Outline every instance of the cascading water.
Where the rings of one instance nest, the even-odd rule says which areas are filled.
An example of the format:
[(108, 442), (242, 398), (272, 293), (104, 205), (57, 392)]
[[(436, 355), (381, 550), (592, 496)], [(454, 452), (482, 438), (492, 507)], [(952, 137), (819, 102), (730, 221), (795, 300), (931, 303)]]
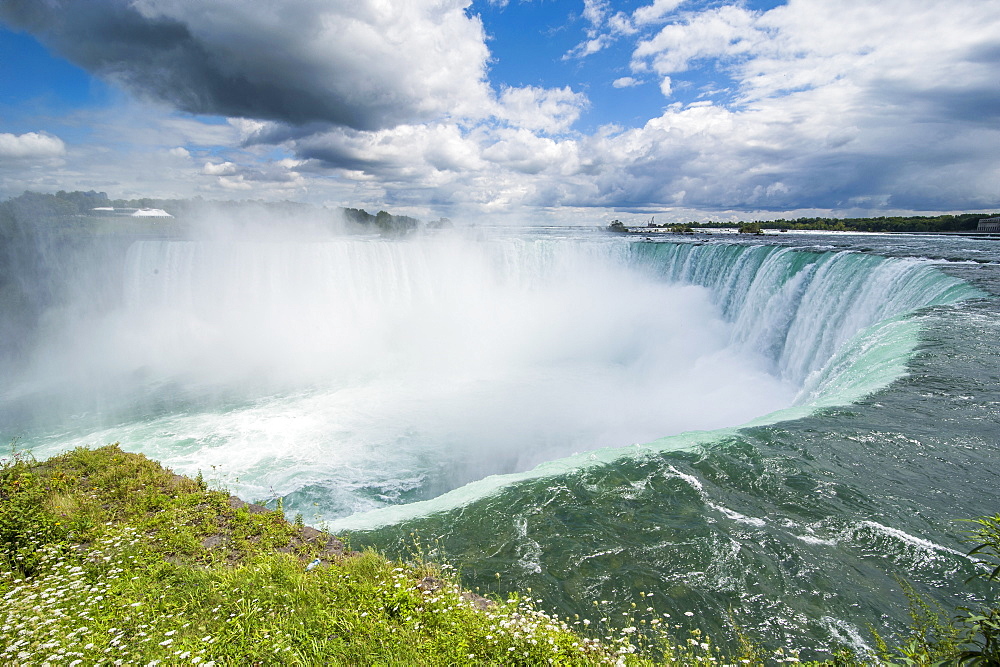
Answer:
[[(617, 239), (469, 239), (448, 237), (410, 241), (343, 239), (320, 242), (253, 242), (137, 241), (126, 253), (122, 305), (87, 323), (88, 335), (78, 326), (55, 328), (35, 367), (37, 377), (58, 378), (59, 385), (119, 387), (126, 396), (145, 395), (139, 420), (124, 429), (118, 423), (96, 437), (124, 440), (188, 473), (220, 466), (253, 497), (280, 494), (293, 509), (303, 500), (329, 520), (387, 504), (425, 499), (491, 474), (521, 472), (576, 452), (641, 443), (684, 431), (735, 425), (788, 406), (819, 398), (838, 350), (866, 328), (921, 306), (957, 299), (970, 289), (923, 263), (847, 253), (813, 253), (763, 246), (630, 243)], [(905, 363), (913, 337), (892, 355), (896, 365), (860, 388), (870, 391), (892, 380)], [(117, 419), (132, 420), (127, 407), (109, 411)], [(148, 414), (160, 404), (167, 414)]]
[[(770, 246), (668, 244), (660, 243), (633, 245), (637, 257), (668, 281), (701, 285), (711, 289), (726, 319), (734, 324), (733, 343), (770, 361), (773, 374), (801, 388), (796, 403), (820, 402), (829, 404), (849, 402), (879, 388), (899, 375), (908, 355), (906, 348), (895, 351), (897, 364), (871, 383), (858, 384), (852, 393), (830, 395), (827, 384), (843, 377), (843, 360), (848, 346), (856, 362), (860, 351), (849, 344), (855, 336), (876, 324), (886, 325), (894, 318), (920, 308), (979, 296), (983, 293), (931, 267), (926, 259), (893, 260), (854, 252), (805, 252), (791, 248)], [(914, 326), (898, 325), (915, 335)]]
[[(665, 433), (735, 424), (786, 405), (796, 389), (765, 373), (760, 359), (731, 349), (729, 328), (703, 288), (671, 284), (636, 271), (630, 264), (628, 243), (508, 239), (478, 241), (440, 238), (403, 242), (372, 239), (301, 243), (139, 241), (127, 253), (123, 305), (87, 326), (101, 335), (80, 337), (81, 327), (67, 327), (41, 355), (40, 377), (77, 376), (77, 383), (127, 386), (129, 398), (147, 392), (134, 433), (124, 433), (118, 423), (97, 437), (134, 440), (144, 450), (186, 472), (222, 465), (254, 498), (278, 492), (293, 509), (302, 495), (311, 506), (317, 496), (328, 519), (383, 505), (430, 497), (490, 474), (515, 472), (580, 451), (649, 441)], [(149, 402), (171, 406), (165, 415), (148, 414)], [(711, 411), (697, 409), (707, 399), (716, 406)]]
[[(627, 603), (640, 590), (660, 592), (659, 611), (692, 609), (721, 619), (736, 604), (738, 621), (791, 645), (806, 640), (825, 647), (858, 632), (859, 617), (885, 612), (863, 600), (864, 587), (891, 588), (892, 573), (856, 553), (864, 544), (887, 540), (887, 556), (902, 569), (919, 560), (932, 588), (957, 567), (953, 554), (899, 537), (921, 532), (859, 452), (875, 448), (862, 426), (835, 426), (834, 435), (814, 441), (829, 419), (818, 407), (854, 405), (907, 376), (926, 330), (946, 307), (984, 294), (927, 259), (739, 242), (644, 242), (578, 232), (529, 232), (400, 240), (352, 238), (284, 242), (141, 240), (131, 245), (94, 309), (68, 303), (46, 317), (31, 364), (0, 388), (9, 411), (0, 428), (42, 456), (81, 444), (120, 442), (189, 475), (198, 473), (250, 499), (283, 498), (285, 509), (339, 530), (365, 531), (356, 539), (394, 550), (398, 533), (417, 528), (437, 536), (465, 565), (471, 583), (489, 587), (494, 572), (504, 572), (510, 585), (533, 586), (557, 609), (580, 614), (593, 599)], [(824, 568), (865, 573), (867, 584), (834, 592), (848, 574), (821, 581)], [(878, 414), (894, 409), (882, 390)]]
[(774, 372), (783, 379), (800, 386), (813, 374), (820, 373), (846, 343), (863, 330), (875, 324), (922, 307), (951, 302), (980, 294), (961, 281), (947, 277), (921, 260), (893, 260), (852, 252), (813, 253), (772, 246), (667, 244), (661, 243), (634, 245), (637, 256), (668, 281), (702, 285), (711, 289), (726, 319), (734, 323), (733, 341), (771, 360)]

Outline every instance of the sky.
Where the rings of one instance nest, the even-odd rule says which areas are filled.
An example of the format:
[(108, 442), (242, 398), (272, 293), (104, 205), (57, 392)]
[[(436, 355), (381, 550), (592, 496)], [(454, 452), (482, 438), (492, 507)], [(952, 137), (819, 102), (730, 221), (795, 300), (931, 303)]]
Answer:
[(438, 218), (605, 225), (610, 219), (674, 221), (790, 218), (813, 215), (856, 216), (1000, 210), (1000, 2), (982, 0), (301, 0), (0, 0), (0, 198), (31, 191), (98, 190), (117, 198), (160, 197), (290, 200)]

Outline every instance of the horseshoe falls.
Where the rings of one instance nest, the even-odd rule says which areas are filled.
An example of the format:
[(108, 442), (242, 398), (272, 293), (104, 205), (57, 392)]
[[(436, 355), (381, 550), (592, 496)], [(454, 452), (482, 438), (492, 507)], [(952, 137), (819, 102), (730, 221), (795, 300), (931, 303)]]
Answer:
[(901, 580), (949, 608), (980, 599), (961, 519), (996, 513), (1000, 385), (999, 250), (994, 241), (917, 235), (783, 234), (750, 239), (733, 235), (614, 236), (583, 229), (479, 229), (401, 240), (361, 237), (284, 240), (137, 239), (48, 278), (54, 297), (20, 361), (0, 378), (0, 435), (42, 458), (76, 446), (115, 442), (251, 500), (281, 502), (286, 512), (396, 556), (407, 556), (418, 538), (433, 557), (460, 565), (466, 586), (497, 594), (529, 589), (551, 611), (610, 623), (625, 610), (638, 620), (669, 617), (681, 629), (699, 627), (723, 643), (733, 624), (768, 646), (798, 648), (805, 659), (846, 644), (862, 652), (872, 643), (870, 626), (891, 637), (909, 621)]

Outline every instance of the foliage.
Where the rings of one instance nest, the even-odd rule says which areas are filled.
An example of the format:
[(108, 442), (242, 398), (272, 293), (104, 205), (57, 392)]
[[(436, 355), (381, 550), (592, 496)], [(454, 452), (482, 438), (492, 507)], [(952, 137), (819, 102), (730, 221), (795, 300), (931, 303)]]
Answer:
[[(924, 216), (884, 216), (864, 218), (802, 217), (793, 220), (781, 219), (765, 221), (756, 220), (751, 222), (742, 221), (736, 225), (759, 224), (761, 228), (785, 230), (855, 231), (872, 232), (918, 232), (971, 231), (976, 229), (980, 218), (997, 217), (997, 213), (967, 213), (952, 215)], [(716, 228), (734, 227), (734, 222), (691, 222), (691, 227)]]
[[(995, 604), (975, 609), (959, 608), (960, 615), (950, 618), (942, 608), (922, 598), (904, 581), (901, 585), (910, 602), (910, 623), (908, 635), (897, 646), (890, 648), (883, 638), (874, 632), (879, 660), (889, 664), (922, 665), (962, 665), (973, 666), (1000, 665), (1000, 608)], [(977, 576), (989, 581), (1000, 580), (1000, 514), (971, 520), (978, 527), (969, 532), (969, 540), (975, 544), (969, 555), (979, 556), (979, 564), (983, 569)]]
[[(958, 662), (967, 665), (1000, 665), (1000, 607), (994, 606), (967, 611), (964, 621), (969, 628), (969, 645), (958, 656)], [(976, 544), (968, 555), (976, 555), (987, 571), (978, 575), (989, 581), (1000, 581), (1000, 513), (993, 516), (982, 517), (970, 521), (978, 526), (969, 533), (969, 540)]]
[(960, 651), (963, 641), (963, 632), (940, 606), (923, 598), (906, 582), (900, 580), (900, 584), (909, 602), (910, 625), (908, 634), (899, 645), (890, 648), (885, 640), (873, 629), (878, 657), (887, 664), (929, 665), (955, 655)]
[(989, 574), (983, 575), (985, 579), (992, 581), (1000, 580), (1000, 513), (990, 517), (983, 517), (969, 521), (979, 526), (969, 533), (969, 540), (977, 544), (969, 553), (969, 555), (978, 555), (982, 563), (992, 568)]
[(750, 223), (744, 223), (740, 224), (739, 229), (739, 234), (748, 234), (759, 235), (763, 234), (762, 228), (760, 223), (756, 222)]
[(607, 229), (612, 232), (617, 233), (628, 233), (628, 229), (622, 221), (616, 219), (612, 221), (609, 225)]
[[(373, 228), (383, 235), (388, 236), (397, 236), (406, 234), (418, 228), (420, 220), (407, 216), (401, 216), (393, 215), (383, 210), (374, 215), (369, 214), (364, 209), (346, 208), (341, 211), (345, 220), (364, 229)], [(434, 226), (444, 225), (444, 218)]]
[(30, 574), (37, 564), (36, 552), (43, 546), (64, 536), (67, 527), (47, 509), (48, 488), (36, 482), (32, 465), (34, 461), (29, 457), (13, 451), (0, 470), (0, 566), (8, 568), (16, 567)]

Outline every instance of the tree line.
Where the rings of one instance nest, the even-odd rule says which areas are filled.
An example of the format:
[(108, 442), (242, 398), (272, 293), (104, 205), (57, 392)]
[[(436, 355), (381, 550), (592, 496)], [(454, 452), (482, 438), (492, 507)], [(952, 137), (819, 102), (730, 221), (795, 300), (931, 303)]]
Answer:
[(803, 217), (792, 220), (780, 219), (766, 221), (760, 220), (734, 222), (697, 222), (693, 221), (687, 224), (693, 228), (724, 228), (756, 224), (765, 229), (844, 231), (885, 232), (921, 232), (972, 231), (976, 230), (979, 220), (1000, 215), (995, 213), (967, 213), (930, 216), (886, 216), (862, 218)]

